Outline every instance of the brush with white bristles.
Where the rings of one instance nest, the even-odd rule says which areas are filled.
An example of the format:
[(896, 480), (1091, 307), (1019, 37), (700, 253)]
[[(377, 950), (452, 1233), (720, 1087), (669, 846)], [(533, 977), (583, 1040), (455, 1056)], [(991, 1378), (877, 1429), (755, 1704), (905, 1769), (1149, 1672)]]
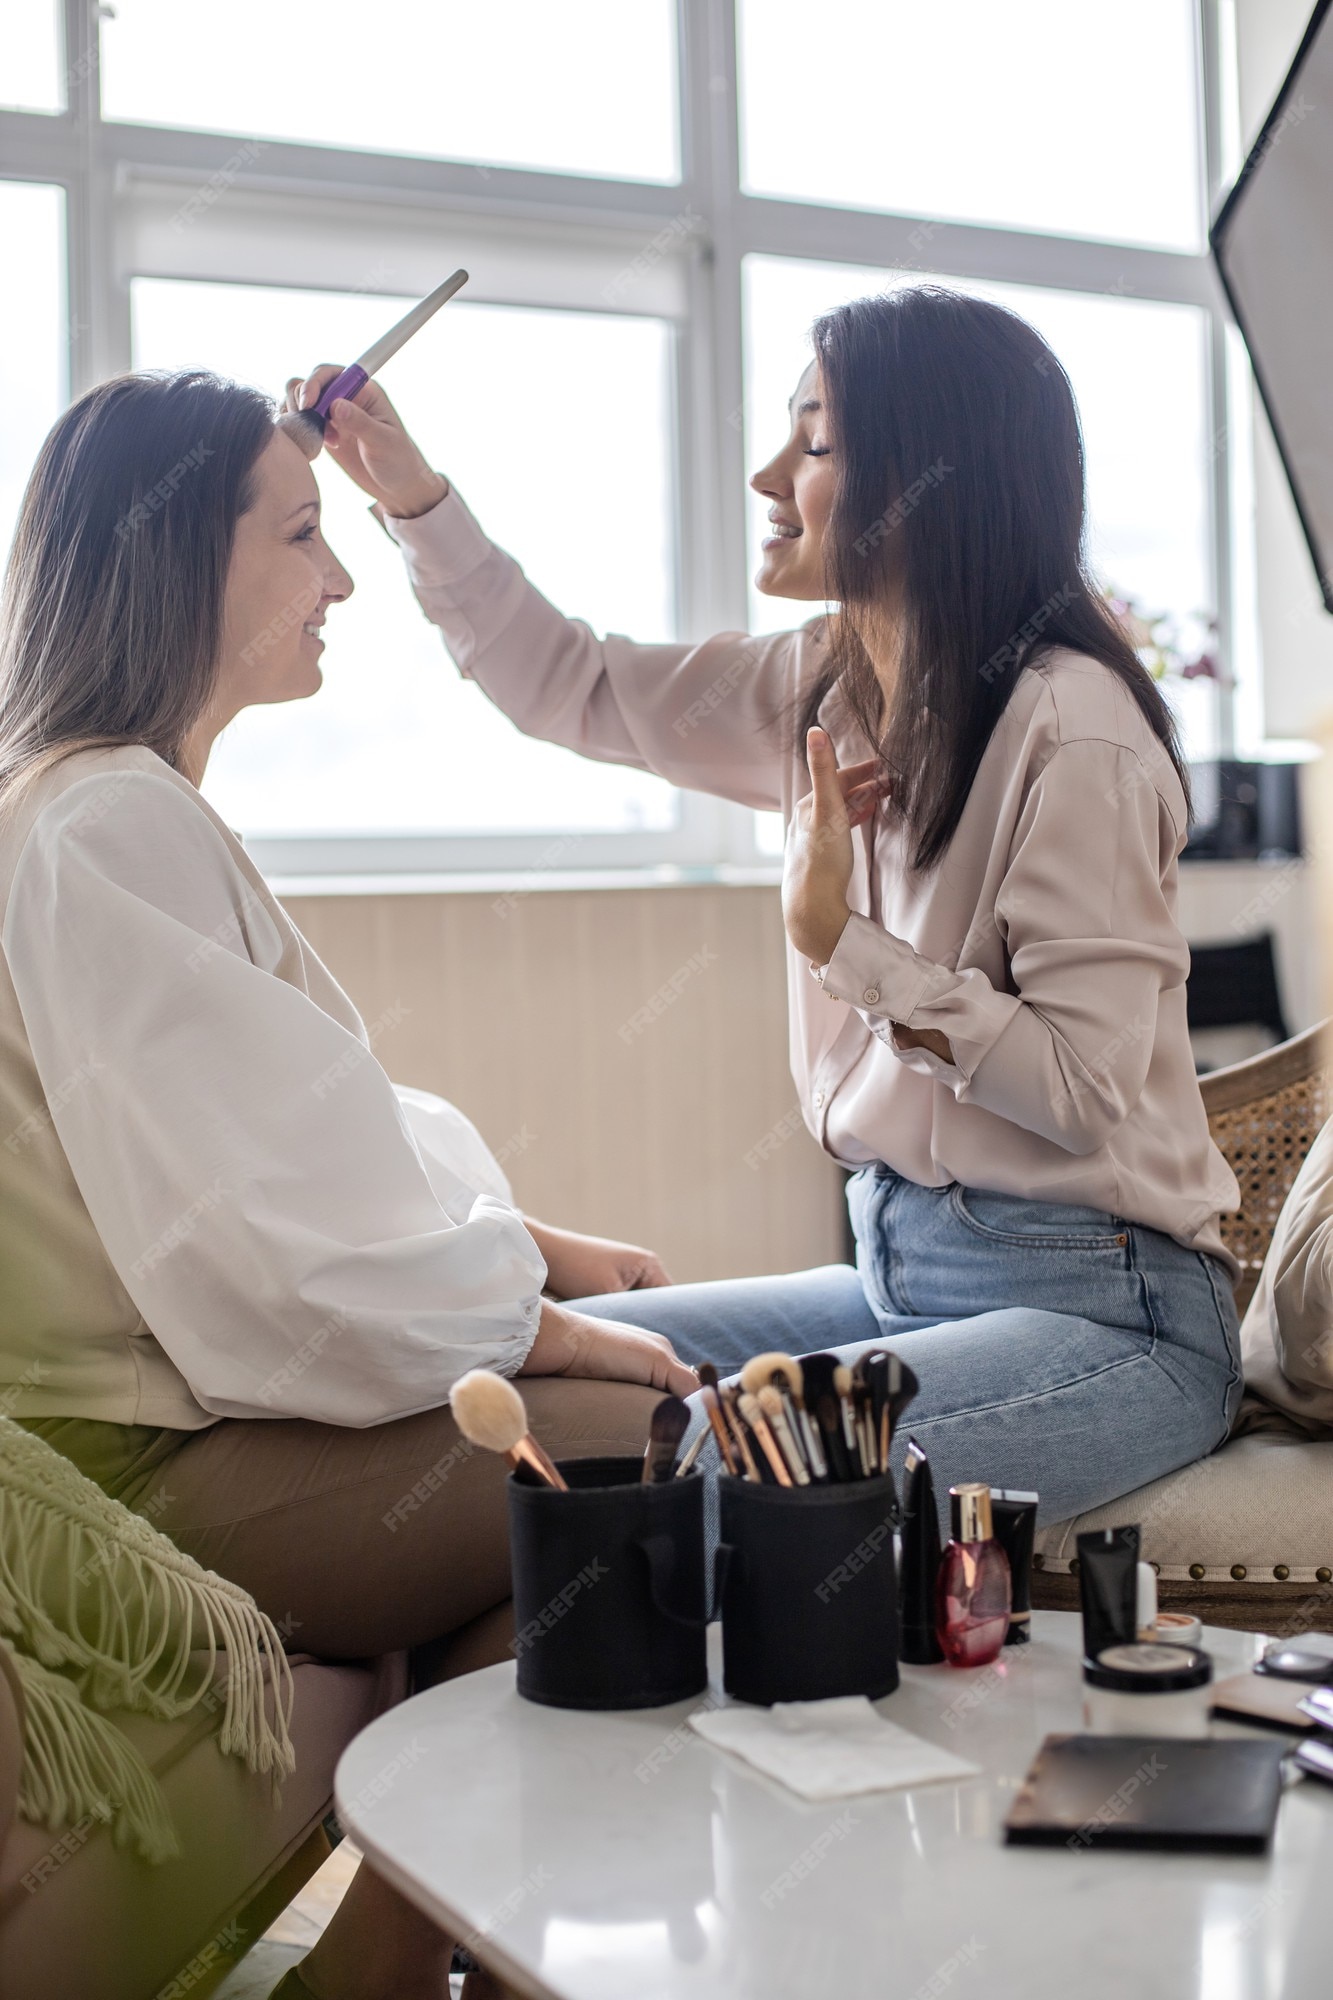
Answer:
[(790, 1430), (813, 1479), (821, 1482), (829, 1478), (829, 1469), (817, 1425), (806, 1405), (803, 1370), (800, 1362), (786, 1352), (772, 1351), (753, 1356), (745, 1365), (740, 1374), (741, 1385), (747, 1392), (757, 1395), (764, 1386), (771, 1386), (781, 1393)]
[(449, 1399), (451, 1410), (461, 1432), (474, 1444), (505, 1456), (514, 1469), (526, 1464), (542, 1481), (559, 1491), (569, 1491), (566, 1483), (542, 1446), (529, 1432), (526, 1411), (521, 1395), (510, 1380), (485, 1369), (474, 1369), (463, 1375), (454, 1386)]

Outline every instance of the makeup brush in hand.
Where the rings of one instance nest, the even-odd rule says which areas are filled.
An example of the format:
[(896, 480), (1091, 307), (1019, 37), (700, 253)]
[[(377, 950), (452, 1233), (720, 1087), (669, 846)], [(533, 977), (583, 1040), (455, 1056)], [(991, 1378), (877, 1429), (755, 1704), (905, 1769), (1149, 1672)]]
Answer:
[(330, 381), (310, 408), (281, 414), (276, 424), (312, 460), (318, 456), (323, 443), (325, 423), (333, 402), (340, 399), (352, 400), (369, 379), (467, 282), (468, 273), (460, 268), (413, 308), (359, 358)]
[(530, 1434), (523, 1399), (511, 1381), (486, 1369), (475, 1369), (463, 1375), (454, 1386), (450, 1396), (450, 1407), (461, 1432), (474, 1444), (506, 1456), (512, 1468), (527, 1465), (543, 1482), (560, 1491), (569, 1491), (566, 1483), (542, 1446)]
[(672, 1477), (678, 1448), (690, 1421), (691, 1413), (685, 1401), (675, 1396), (668, 1396), (657, 1404), (651, 1418), (650, 1437), (644, 1456), (641, 1484), (665, 1482)]

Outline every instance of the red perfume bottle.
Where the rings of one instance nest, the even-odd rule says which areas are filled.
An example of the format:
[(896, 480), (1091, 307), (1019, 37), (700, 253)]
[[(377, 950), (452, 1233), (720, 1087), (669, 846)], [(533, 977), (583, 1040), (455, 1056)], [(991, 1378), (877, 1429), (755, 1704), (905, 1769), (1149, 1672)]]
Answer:
[(950, 1488), (952, 1538), (945, 1548), (938, 1573), (936, 1604), (938, 1640), (948, 1663), (959, 1668), (986, 1665), (1000, 1655), (1008, 1630), (1011, 1605), (1011, 1574), (1005, 1553), (993, 1536), (990, 1487), (971, 1483)]

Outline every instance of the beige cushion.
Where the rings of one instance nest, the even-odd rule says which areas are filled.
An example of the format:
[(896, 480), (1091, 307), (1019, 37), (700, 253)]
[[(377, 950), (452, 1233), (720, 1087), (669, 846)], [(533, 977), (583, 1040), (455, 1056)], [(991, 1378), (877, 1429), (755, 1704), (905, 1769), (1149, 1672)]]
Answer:
[(228, 1927), (235, 1912), (319, 1822), (330, 1806), (334, 1766), (343, 1748), (384, 1704), (384, 1679), (371, 1667), (293, 1661), (295, 1692), (291, 1731), (298, 1762), (275, 1811), (266, 1778), (250, 1774), (240, 1759), (221, 1755), (216, 1744), (217, 1713), (204, 1704), (174, 1723), (123, 1713), (114, 1718), (145, 1757), (161, 1783), (185, 1852), (180, 1859), (152, 1867), (113, 1845), (104, 1829), (80, 1828), (62, 1838), (21, 1820), (13, 1823), (0, 1855), (0, 1994), (28, 2000), (145, 2000), (185, 1967), (192, 1986), (219, 1960), (239, 1956), (241, 1938)]
[[(1314, 1442), (1279, 1433), (1261, 1433), (1235, 1438), (1217, 1453), (1074, 1519), (1040, 1529), (1035, 1543), (1046, 1570), (1067, 1571), (1080, 1532), (1133, 1522), (1141, 1525), (1143, 1557), (1158, 1564), (1164, 1580), (1236, 1581), (1238, 1568), (1250, 1585), (1271, 1582), (1326, 1584), (1333, 1578), (1333, 1441)], [(1274, 1576), (1279, 1566), (1290, 1572), (1285, 1580)], [(1326, 1622), (1333, 1623), (1332, 1597)]]

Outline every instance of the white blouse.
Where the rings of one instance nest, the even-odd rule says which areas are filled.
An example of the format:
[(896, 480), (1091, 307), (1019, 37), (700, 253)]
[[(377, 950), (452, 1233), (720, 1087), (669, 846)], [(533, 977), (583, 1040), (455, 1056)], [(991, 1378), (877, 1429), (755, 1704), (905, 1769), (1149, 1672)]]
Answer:
[(503, 1172), (468, 1119), (440, 1098), (391, 1084), (356, 1009), (291, 922), (233, 834), (190, 783), (143, 747), (75, 754), (0, 811), (0, 1285), (0, 1401), (18, 1418), (59, 1415), (197, 1429), (220, 1417), (296, 1417), (366, 1427), (443, 1403), (456, 1377), (477, 1365), (515, 1372), (535, 1338), (546, 1265), (516, 1210)]

